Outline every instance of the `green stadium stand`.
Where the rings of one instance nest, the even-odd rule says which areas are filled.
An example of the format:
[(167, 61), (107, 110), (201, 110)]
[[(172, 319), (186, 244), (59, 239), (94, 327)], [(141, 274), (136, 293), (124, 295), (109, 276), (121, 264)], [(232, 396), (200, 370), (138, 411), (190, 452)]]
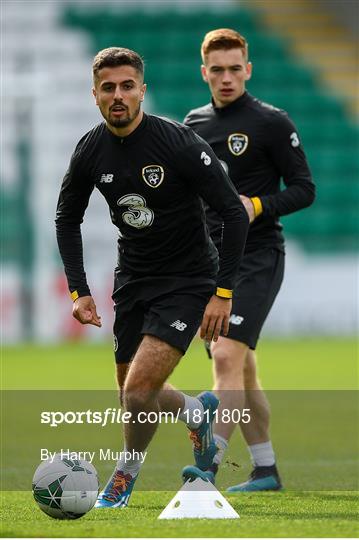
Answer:
[(69, 4), (64, 10), (62, 24), (89, 32), (92, 37), (93, 53), (108, 46), (123, 46), (134, 49), (141, 53), (146, 63), (146, 78), (155, 113), (182, 120), (188, 110), (209, 102), (208, 88), (203, 83), (200, 72), (199, 47), (204, 34), (214, 28), (227, 27), (238, 29), (248, 39), (250, 58), (254, 64), (253, 77), (248, 84), (248, 90), (260, 99), (288, 111), (300, 131), (318, 189), (316, 204), (302, 212), (283, 218), (287, 237), (297, 239), (308, 251), (344, 251), (357, 250), (359, 194), (359, 161), (358, 157), (359, 139), (358, 127), (347, 116), (342, 102), (327, 92), (312, 69), (300, 63), (293, 55), (285, 38), (271, 34), (261, 26), (254, 13), (241, 8), (222, 12), (205, 10), (193, 11), (119, 11), (114, 6), (84, 10), (80, 5)]
[(0, 230), (1, 260), (2, 261), (12, 260), (19, 261), (19, 254), (20, 240), (22, 236), (22, 224), (19, 218), (18, 206), (19, 207), (17, 198), (11, 193), (1, 188), (0, 194), (1, 206), (1, 226)]

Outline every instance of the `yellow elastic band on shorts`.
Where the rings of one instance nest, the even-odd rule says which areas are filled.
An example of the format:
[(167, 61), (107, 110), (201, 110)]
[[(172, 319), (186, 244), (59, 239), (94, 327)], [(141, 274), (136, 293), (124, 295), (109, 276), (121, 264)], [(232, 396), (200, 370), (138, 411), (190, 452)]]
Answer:
[(222, 298), (226, 298), (231, 299), (232, 297), (232, 290), (227, 289), (218, 287), (216, 290), (216, 295)]
[(259, 197), (252, 197), (251, 200), (252, 203), (254, 208), (255, 216), (256, 217), (260, 215), (263, 211), (263, 209), (261, 201)]
[(76, 290), (71, 293), (71, 297), (73, 301), (77, 300), (79, 297), (79, 295), (77, 291)]

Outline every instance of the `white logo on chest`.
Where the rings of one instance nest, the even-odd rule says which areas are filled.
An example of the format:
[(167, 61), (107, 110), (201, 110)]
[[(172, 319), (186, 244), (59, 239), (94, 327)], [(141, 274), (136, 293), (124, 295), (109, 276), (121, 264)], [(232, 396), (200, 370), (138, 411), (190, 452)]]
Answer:
[(102, 174), (100, 181), (100, 183), (111, 183), (113, 180), (114, 175), (112, 174)]

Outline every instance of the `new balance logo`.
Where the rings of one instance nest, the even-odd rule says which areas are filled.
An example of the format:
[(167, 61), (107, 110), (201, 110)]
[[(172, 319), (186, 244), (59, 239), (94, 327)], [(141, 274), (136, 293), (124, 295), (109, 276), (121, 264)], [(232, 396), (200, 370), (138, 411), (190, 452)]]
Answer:
[(111, 183), (113, 180), (114, 175), (112, 174), (102, 174), (100, 181), (102, 183)]
[(176, 328), (177, 330), (182, 332), (183, 331), (187, 328), (187, 324), (183, 322), (179, 321), (181, 320), (176, 320), (169, 326)]
[(243, 321), (244, 319), (245, 318), (238, 315), (232, 314), (230, 317), (229, 322), (234, 325), (240, 325)]

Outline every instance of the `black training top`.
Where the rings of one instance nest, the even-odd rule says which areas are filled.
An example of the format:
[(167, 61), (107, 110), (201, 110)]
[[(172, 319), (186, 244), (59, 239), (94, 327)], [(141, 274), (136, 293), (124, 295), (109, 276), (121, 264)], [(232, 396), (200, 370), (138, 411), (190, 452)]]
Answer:
[[(249, 197), (259, 197), (263, 211), (249, 227), (246, 251), (266, 246), (283, 248), (284, 239), (281, 233), (282, 228), (277, 216), (289, 214), (310, 205), (314, 201), (315, 189), (307, 162), (295, 127), (286, 112), (262, 102), (245, 92), (242, 96), (232, 103), (222, 108), (218, 108), (212, 103), (189, 112), (184, 122), (209, 143), (229, 175), (238, 192)], [(220, 239), (222, 220), (213, 210), (206, 208), (207, 218), (211, 234), (217, 245)], [(280, 181), (282, 178), (287, 189), (280, 191)]]
[(58, 243), (71, 293), (77, 291), (79, 296), (90, 295), (83, 266), (82, 240), (80, 227), (92, 191), (95, 185), (104, 196), (109, 206), (112, 220), (119, 230), (118, 251), (118, 263), (121, 271), (132, 276), (152, 276), (156, 278), (165, 275), (183, 276), (196, 275), (214, 278), (218, 269), (218, 253), (209, 236), (201, 198), (219, 214), (224, 222), (223, 243), (217, 280), (217, 287), (231, 290), (241, 254), (244, 248), (248, 226), (247, 214), (232, 184), (209, 145), (188, 127), (164, 118), (144, 114), (141, 123), (130, 135), (123, 138), (116, 136), (109, 130), (104, 122), (96, 126), (81, 139), (76, 148), (62, 185), (57, 208), (56, 223)]

